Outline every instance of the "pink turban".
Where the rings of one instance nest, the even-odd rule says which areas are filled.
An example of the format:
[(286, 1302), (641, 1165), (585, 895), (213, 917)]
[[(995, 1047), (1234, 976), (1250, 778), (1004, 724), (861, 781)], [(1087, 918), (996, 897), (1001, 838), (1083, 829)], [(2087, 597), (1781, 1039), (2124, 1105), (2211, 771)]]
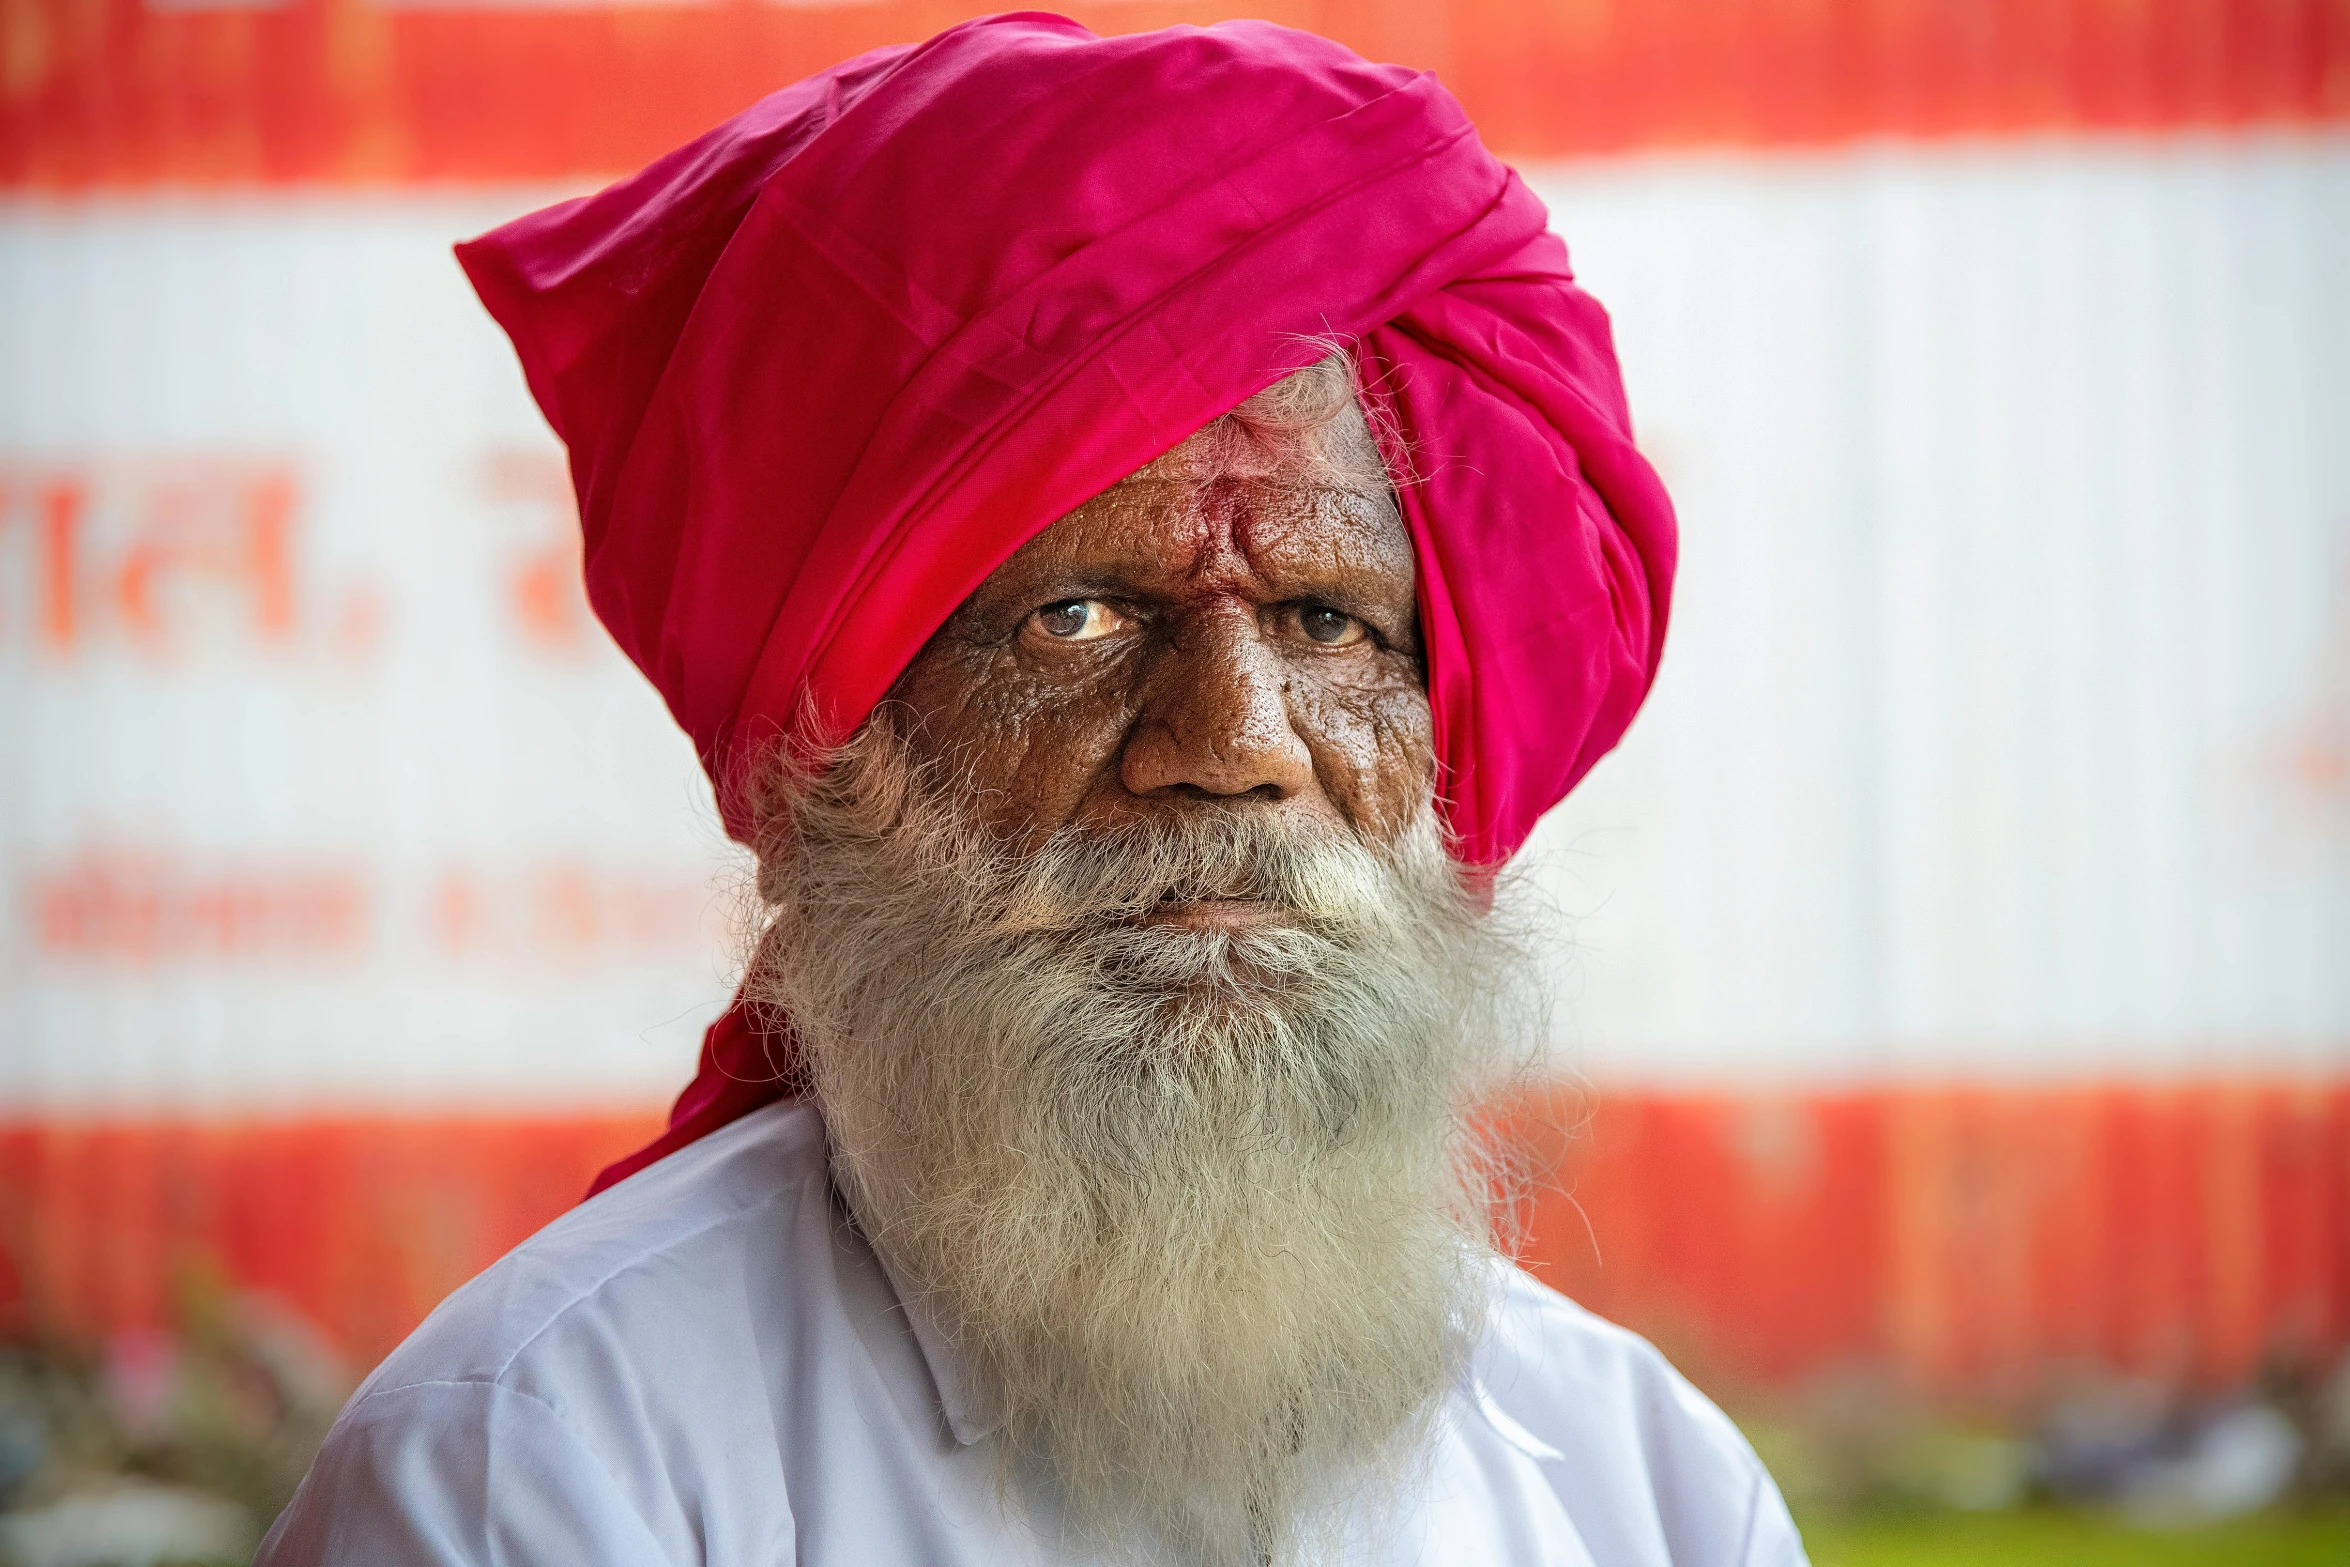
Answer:
[[(1659, 481), (1634, 447), (1604, 311), (1577, 287), (1541, 203), (1486, 148), (1433, 75), (1374, 65), (1321, 38), (1256, 21), (1101, 39), (1069, 20), (1028, 12), (965, 23), (922, 44), (879, 49), (783, 90), (612, 188), (526, 216), (457, 249), (477, 292), (514, 341), (535, 398), (570, 452), (593, 608), (697, 744), (731, 833), (746, 835), (742, 784), (757, 753), (778, 741), (814, 748), (852, 732), (944, 619), (1005, 558), (1051, 522), (1324, 350), (1330, 335), (1356, 343), (1414, 541), (1442, 800), (1461, 858), (1497, 864), (1622, 734), (1648, 689), (1661, 647), (1675, 554), (1673, 513)], [(783, 1092), (791, 1075), (736, 1008), (719, 1021), (663, 1139), (606, 1172), (600, 1187)]]

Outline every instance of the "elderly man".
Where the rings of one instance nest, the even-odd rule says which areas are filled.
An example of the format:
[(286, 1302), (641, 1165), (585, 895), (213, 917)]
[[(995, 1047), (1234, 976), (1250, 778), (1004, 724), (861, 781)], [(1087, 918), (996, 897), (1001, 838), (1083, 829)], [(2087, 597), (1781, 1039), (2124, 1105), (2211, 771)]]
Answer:
[(1434, 81), (1254, 22), (1109, 40), (1031, 13), (865, 56), (777, 95), (633, 178), (460, 249), (572, 455), (594, 606), (699, 744), (730, 831), (757, 850), (764, 937), (666, 1136), (605, 1176), (598, 1194), (452, 1297), (357, 1394), (262, 1554), (265, 1563), (938, 1564), (1102, 1562), (1799, 1563), (1802, 1550), (1771, 1482), (1732, 1427), (1649, 1349), (1507, 1266), (1492, 1234), (1493, 1175), (1467, 1115), (1533, 1033), (1501, 867), (1533, 823), (1624, 730), (1655, 667), (1672, 565), (1671, 511), (1631, 443), (1606, 328), (1533, 200)]

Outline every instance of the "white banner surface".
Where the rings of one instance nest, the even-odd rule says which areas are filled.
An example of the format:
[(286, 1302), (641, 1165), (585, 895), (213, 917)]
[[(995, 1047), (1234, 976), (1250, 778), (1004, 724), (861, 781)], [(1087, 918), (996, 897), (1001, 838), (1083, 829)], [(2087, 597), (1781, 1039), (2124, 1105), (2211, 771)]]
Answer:
[[(1615, 313), (1637, 421), (1682, 507), (1686, 547), (1672, 642), (1649, 712), (1537, 841), (1541, 875), (1577, 927), (1560, 1030), (1569, 1058), (1602, 1077), (2001, 1075), (2350, 1066), (2350, 139), (2336, 134), (1636, 160), (1536, 171), (1585, 280)], [(11, 201), (0, 219), (0, 1105), (12, 1111), (640, 1100), (673, 1091), (728, 984), (738, 860), (721, 839), (686, 741), (585, 613), (560, 455), (446, 247), (555, 191)]]

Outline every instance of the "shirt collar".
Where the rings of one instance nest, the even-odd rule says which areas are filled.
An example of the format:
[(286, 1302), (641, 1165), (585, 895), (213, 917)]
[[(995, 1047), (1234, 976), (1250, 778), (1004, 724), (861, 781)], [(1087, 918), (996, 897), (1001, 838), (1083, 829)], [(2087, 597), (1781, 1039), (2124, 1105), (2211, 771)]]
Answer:
[(932, 1379), (946, 1421), (957, 1442), (969, 1447), (991, 1436), (1004, 1423), (1000, 1408), (973, 1383), (967, 1364), (921, 1293), (907, 1287), (882, 1253), (860, 1229), (860, 1234), (888, 1281)]

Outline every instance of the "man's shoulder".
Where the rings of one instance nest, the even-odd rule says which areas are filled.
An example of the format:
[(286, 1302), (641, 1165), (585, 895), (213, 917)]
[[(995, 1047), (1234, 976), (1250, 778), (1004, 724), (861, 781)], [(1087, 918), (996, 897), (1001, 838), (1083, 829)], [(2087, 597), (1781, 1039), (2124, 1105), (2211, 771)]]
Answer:
[(697, 1300), (734, 1269), (708, 1266), (749, 1245), (784, 1249), (785, 1238), (777, 1233), (826, 1181), (826, 1142), (818, 1113), (802, 1102), (766, 1107), (670, 1155), (560, 1216), (447, 1298), (370, 1377), (358, 1396), (426, 1382), (510, 1380), (521, 1364), (562, 1337), (565, 1326), (581, 1318), (625, 1320), (652, 1308), (675, 1321), (706, 1320), (716, 1300)]
[(262, 1549), (262, 1563), (376, 1563), (508, 1559), (498, 1541), (520, 1529), (531, 1561), (612, 1562), (768, 1559), (792, 1526), (789, 1500), (770, 1484), (776, 1456), (748, 1438), (771, 1427), (765, 1338), (807, 1326), (838, 1292), (838, 1226), (827, 1180), (824, 1132), (813, 1109), (787, 1105), (761, 1110), (643, 1170), (551, 1223), (446, 1300), (369, 1378), (340, 1416), (316, 1463)]
[(1487, 1415), (1521, 1443), (1547, 1459), (1570, 1512), (1596, 1550), (1604, 1541), (1618, 1547), (1597, 1559), (1649, 1560), (1658, 1545), (1668, 1560), (1801, 1561), (1800, 1549), (1773, 1482), (1736, 1425), (1644, 1338), (1589, 1311), (1517, 1268), (1505, 1267), (1489, 1329), (1475, 1367)]
[(1507, 1404), (1529, 1397), (1535, 1404), (1570, 1394), (1580, 1408), (1599, 1406), (1641, 1411), (1644, 1418), (1688, 1424), (1704, 1435), (1744, 1445), (1733, 1424), (1671, 1365), (1648, 1339), (1594, 1313), (1518, 1267), (1500, 1268), (1502, 1279), (1480, 1366), (1490, 1394)]

